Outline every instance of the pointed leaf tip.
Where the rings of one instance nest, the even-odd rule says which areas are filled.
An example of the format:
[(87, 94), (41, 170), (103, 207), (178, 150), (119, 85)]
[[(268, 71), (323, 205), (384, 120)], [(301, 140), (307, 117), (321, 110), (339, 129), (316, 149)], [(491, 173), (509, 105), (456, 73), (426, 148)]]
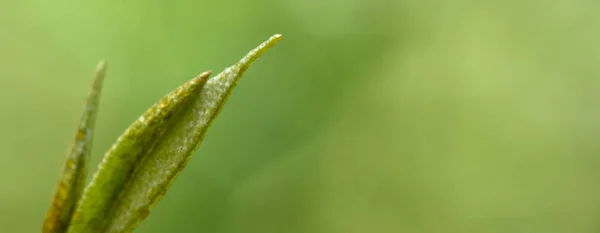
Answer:
[(42, 233), (61, 233), (65, 232), (70, 220), (71, 215), (80, 196), (83, 189), (87, 171), (87, 160), (91, 152), (93, 133), (103, 81), (105, 74), (106, 66), (104, 62), (100, 62), (97, 67), (91, 89), (86, 100), (84, 109), (70, 154), (67, 156), (62, 173), (57, 185), (56, 191), (49, 209), (44, 220), (42, 228)]
[(196, 82), (200, 82), (205, 83), (208, 79), (210, 76), (212, 72), (212, 70), (208, 70), (210, 71), (206, 71), (200, 74), (193, 79), (195, 83)]
[(106, 70), (107, 65), (106, 62), (107, 61), (102, 60), (97, 64), (96, 71), (97, 74), (101, 74), (103, 76)]
[(243, 72), (257, 59), (265, 52), (271, 48), (276, 44), (282, 39), (282, 35), (280, 34), (275, 34), (255, 48), (249, 52), (239, 61), (237, 65), (241, 66), (240, 67), (241, 72)]

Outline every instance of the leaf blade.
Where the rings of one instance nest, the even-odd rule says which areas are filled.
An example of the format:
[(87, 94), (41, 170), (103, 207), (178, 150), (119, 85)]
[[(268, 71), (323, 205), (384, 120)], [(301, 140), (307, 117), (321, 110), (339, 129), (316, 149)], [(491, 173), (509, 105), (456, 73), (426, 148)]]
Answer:
[(180, 116), (180, 120), (165, 135), (166, 139), (160, 141), (156, 150), (149, 154), (139, 168), (134, 177), (137, 182), (131, 182), (129, 187), (123, 192), (114, 211), (113, 219), (102, 233), (123, 233), (132, 232), (149, 213), (154, 205), (161, 199), (177, 176), (183, 169), (203, 139), (208, 129), (223, 107), (237, 83), (252, 63), (266, 51), (275, 45), (282, 37), (278, 34), (273, 36), (251, 51), (239, 61), (208, 81), (194, 101), (194, 105), (185, 110)]
[[(252, 62), (281, 39), (281, 35), (275, 35), (251, 51), (238, 62), (211, 79), (205, 76), (203, 85), (194, 85), (197, 90), (189, 91), (185, 101), (178, 104), (170, 102), (150, 108), (142, 117), (132, 124), (107, 153), (92, 180), (87, 186), (74, 214), (72, 223), (68, 230), (69, 233), (99, 233), (116, 232), (120, 233), (131, 232), (148, 215), (150, 210), (161, 198), (179, 173), (185, 166), (205, 135), (206, 131), (217, 116), (239, 80)], [(150, 117), (167, 108), (171, 108), (171, 114), (169, 119), (164, 118), (160, 113), (158, 117)]]
[(164, 97), (130, 125), (128, 129), (121, 135), (105, 155), (97, 171), (90, 182), (86, 187), (74, 213), (67, 232), (79, 233), (88, 232), (100, 232), (106, 224), (110, 210), (114, 205), (119, 193), (127, 184), (130, 176), (139, 160), (143, 158), (144, 154), (151, 150), (155, 142), (172, 122), (172, 117), (206, 82), (211, 72), (204, 72)]
[(84, 187), (87, 170), (87, 161), (91, 152), (92, 142), (100, 97), (106, 70), (106, 63), (102, 61), (97, 66), (90, 91), (86, 99), (84, 110), (79, 123), (73, 145), (63, 167), (63, 171), (59, 179), (55, 193), (50, 207), (46, 215), (42, 225), (42, 233), (64, 233), (70, 221), (71, 215)]

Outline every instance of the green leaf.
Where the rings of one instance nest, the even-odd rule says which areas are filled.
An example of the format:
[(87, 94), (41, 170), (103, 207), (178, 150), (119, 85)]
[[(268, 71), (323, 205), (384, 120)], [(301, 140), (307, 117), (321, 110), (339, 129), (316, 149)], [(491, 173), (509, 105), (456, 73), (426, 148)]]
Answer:
[(91, 151), (94, 127), (97, 114), (100, 95), (105, 74), (106, 66), (104, 62), (100, 62), (97, 67), (91, 89), (85, 103), (84, 112), (80, 120), (75, 139), (70, 153), (66, 159), (51, 205), (44, 220), (42, 228), (42, 233), (61, 233), (65, 232), (76, 204), (84, 187), (87, 169), (87, 161)]
[(68, 231), (70, 233), (121, 233), (132, 232), (149, 213), (153, 206), (160, 200), (176, 177), (186, 165), (205, 135), (207, 130), (219, 113), (239, 80), (253, 62), (281, 39), (281, 35), (275, 35), (244, 56), (238, 63), (227, 68), (215, 77), (208, 79), (209, 73), (203, 74), (185, 84), (161, 100), (130, 126), (107, 153), (92, 180), (85, 189), (83, 197), (79, 202)]

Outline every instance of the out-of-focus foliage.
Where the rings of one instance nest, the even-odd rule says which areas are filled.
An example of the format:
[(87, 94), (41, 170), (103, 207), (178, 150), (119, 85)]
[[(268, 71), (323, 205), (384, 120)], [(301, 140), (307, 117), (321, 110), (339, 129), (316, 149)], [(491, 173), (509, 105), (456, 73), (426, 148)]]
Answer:
[(88, 167), (88, 162), (91, 152), (96, 116), (97, 116), (101, 90), (106, 71), (106, 63), (102, 61), (97, 66), (89, 93), (86, 99), (84, 108), (80, 122), (79, 122), (71, 150), (64, 162), (60, 176), (49, 208), (42, 224), (42, 233), (64, 233), (70, 224), (78, 202), (81, 198), (85, 185)]
[(0, 2), (0, 172), (0, 232), (21, 233), (38, 232), (65, 154), (70, 145), (89, 82), (89, 72), (100, 58), (111, 63), (110, 78), (105, 81), (91, 163), (96, 164), (118, 135), (149, 106), (169, 91), (204, 70), (222, 68), (268, 35), (283, 33), (285, 41), (261, 60), (262, 65), (249, 70), (201, 147), (162, 201), (136, 232), (289, 232), (432, 232), (598, 232), (600, 225), (600, 142), (600, 15), (597, 1), (569, 0), (547, 1), (393, 1), (389, 0), (271, 1), (77, 1), (7, 0)]

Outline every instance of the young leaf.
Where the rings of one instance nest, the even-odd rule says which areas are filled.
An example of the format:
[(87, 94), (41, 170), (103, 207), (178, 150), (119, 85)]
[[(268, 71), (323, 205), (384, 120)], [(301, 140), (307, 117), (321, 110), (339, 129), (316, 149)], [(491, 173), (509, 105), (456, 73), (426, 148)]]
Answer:
[(84, 187), (87, 169), (86, 166), (88, 157), (89, 157), (92, 145), (93, 132), (98, 109), (99, 99), (105, 73), (106, 66), (104, 62), (100, 62), (97, 66), (91, 90), (86, 100), (84, 112), (80, 120), (76, 135), (71, 151), (66, 160), (50, 207), (43, 222), (42, 233), (61, 233), (65, 232), (76, 204)]
[(156, 142), (176, 119), (176, 116), (193, 96), (198, 92), (208, 79), (210, 72), (205, 72), (178, 88), (155, 104), (145, 113), (136, 120), (117, 140), (106, 154), (92, 180), (86, 187), (83, 195), (72, 218), (68, 231), (73, 233), (94, 232), (101, 232), (120, 193), (126, 186), (134, 171), (135, 167), (145, 155), (153, 150)]
[[(79, 203), (68, 231), (70, 233), (123, 233), (132, 232), (149, 213), (152, 207), (160, 200), (176, 177), (186, 165), (188, 161), (201, 142), (207, 130), (219, 113), (238, 81), (249, 67), (260, 55), (273, 46), (281, 39), (281, 35), (275, 35), (250, 52), (237, 63), (227, 68), (215, 77), (207, 80), (208, 75), (202, 76), (191, 81), (167, 97), (154, 107), (150, 109), (125, 132), (106, 155), (93, 179), (86, 188), (83, 197)], [(181, 100), (180, 104), (174, 101), (166, 102), (164, 100)]]

